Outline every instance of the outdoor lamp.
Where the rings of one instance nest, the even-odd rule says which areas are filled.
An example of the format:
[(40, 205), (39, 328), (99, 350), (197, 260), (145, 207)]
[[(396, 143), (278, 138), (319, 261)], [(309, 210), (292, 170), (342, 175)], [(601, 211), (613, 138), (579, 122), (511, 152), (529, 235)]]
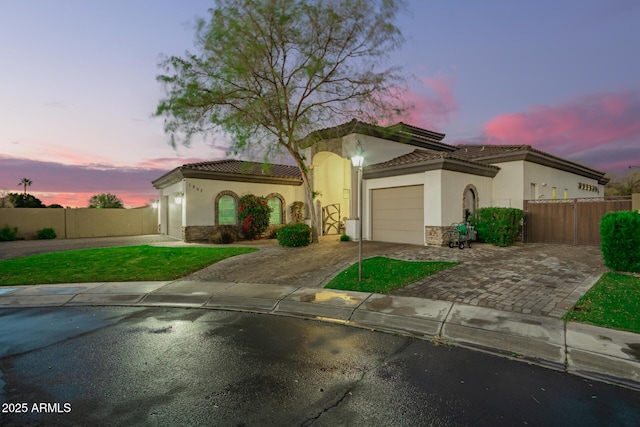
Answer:
[(359, 204), (358, 215), (359, 237), (358, 242), (359, 263), (358, 276), (360, 283), (362, 280), (362, 251), (363, 229), (363, 196), (362, 192), (363, 186), (363, 171), (362, 169), (364, 161), (364, 151), (360, 141), (357, 139), (356, 146), (356, 150), (355, 155), (351, 157), (352, 165), (358, 168), (358, 200)]
[(181, 192), (175, 194), (174, 200), (176, 204), (182, 204), (183, 193)]

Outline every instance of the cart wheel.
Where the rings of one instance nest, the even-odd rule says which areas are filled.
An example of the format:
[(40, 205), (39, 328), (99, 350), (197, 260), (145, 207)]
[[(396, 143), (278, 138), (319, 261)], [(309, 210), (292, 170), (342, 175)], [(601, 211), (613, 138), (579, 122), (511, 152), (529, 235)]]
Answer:
[(460, 250), (464, 249), (465, 244), (463, 243), (465, 242), (460, 242), (459, 245), (459, 249), (462, 249)]
[(453, 248), (455, 245), (453, 241), (449, 241), (448, 246), (450, 247), (448, 248)]

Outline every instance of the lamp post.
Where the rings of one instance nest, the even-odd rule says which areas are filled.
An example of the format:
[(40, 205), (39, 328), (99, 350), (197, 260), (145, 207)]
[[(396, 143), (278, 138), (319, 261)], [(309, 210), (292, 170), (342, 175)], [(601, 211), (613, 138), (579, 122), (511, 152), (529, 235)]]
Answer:
[(357, 149), (355, 155), (351, 157), (352, 165), (357, 168), (358, 172), (358, 222), (359, 232), (358, 247), (359, 261), (358, 278), (361, 283), (362, 280), (362, 251), (363, 229), (363, 196), (362, 192), (363, 184), (363, 171), (364, 157), (363, 155), (364, 151), (360, 142), (361, 141), (357, 141)]

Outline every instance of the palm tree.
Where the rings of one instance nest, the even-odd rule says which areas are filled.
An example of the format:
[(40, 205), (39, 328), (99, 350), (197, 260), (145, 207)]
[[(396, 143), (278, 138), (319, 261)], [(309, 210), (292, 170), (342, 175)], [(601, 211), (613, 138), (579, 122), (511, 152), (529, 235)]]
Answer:
[(26, 178), (22, 178), (18, 185), (20, 185), (24, 186), (24, 196), (26, 196), (27, 192), (26, 190), (27, 186), (31, 186), (33, 182), (30, 179)]

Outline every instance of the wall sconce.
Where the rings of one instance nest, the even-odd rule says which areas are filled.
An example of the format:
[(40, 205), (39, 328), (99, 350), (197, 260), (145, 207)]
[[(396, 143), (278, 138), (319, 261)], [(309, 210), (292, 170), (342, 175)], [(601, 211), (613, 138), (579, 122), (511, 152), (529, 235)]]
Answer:
[(182, 192), (177, 192), (179, 193), (175, 193), (174, 200), (176, 204), (182, 204), (184, 193)]
[(151, 203), (152, 208), (156, 209), (157, 207), (158, 209), (158, 202), (159, 201), (155, 200)]

